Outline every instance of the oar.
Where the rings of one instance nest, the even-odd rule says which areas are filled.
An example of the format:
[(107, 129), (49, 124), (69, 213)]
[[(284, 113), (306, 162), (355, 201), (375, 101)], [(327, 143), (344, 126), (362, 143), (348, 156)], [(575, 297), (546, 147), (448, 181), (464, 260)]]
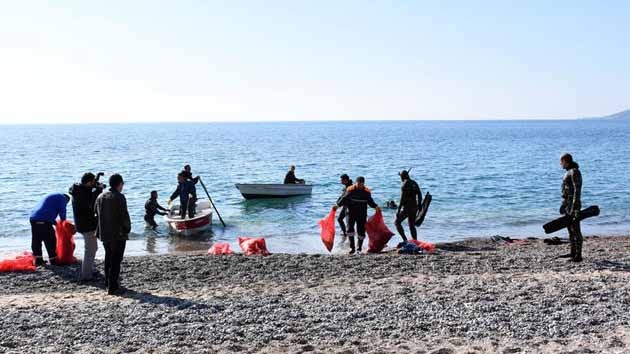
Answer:
[(223, 226), (224, 227), (226, 227), (226, 225), (223, 220), (220, 214), (208, 192), (205, 185), (201, 179), (202, 178), (199, 178), (199, 182), (200, 182), (211, 204), (214, 209), (217, 213), (217, 215)]

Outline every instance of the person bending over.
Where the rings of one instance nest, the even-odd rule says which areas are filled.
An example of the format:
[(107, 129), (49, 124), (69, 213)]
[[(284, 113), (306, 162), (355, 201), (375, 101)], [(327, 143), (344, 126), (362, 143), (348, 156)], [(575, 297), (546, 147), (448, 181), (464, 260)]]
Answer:
[(166, 215), (168, 210), (160, 205), (159, 206), (158, 199), (158, 194), (155, 190), (151, 192), (150, 197), (145, 203), (145, 214), (144, 219), (147, 224), (153, 229), (157, 228), (157, 224), (154, 219), (155, 215)]
[(42, 241), (46, 248), (51, 266), (56, 264), (56, 238), (54, 226), (58, 216), (61, 221), (66, 220), (66, 209), (67, 205), (70, 200), (70, 196), (66, 194), (56, 193), (47, 195), (30, 213), (30, 220), (32, 235), (32, 251), (35, 261), (35, 266), (41, 266), (45, 264), (43, 258)]

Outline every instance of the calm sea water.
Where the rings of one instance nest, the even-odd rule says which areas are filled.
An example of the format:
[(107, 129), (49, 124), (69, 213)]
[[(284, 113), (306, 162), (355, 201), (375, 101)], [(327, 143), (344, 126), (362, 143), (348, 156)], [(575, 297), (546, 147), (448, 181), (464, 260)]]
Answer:
[[(412, 177), (419, 182), (424, 192), (430, 191), (434, 198), (429, 214), (419, 233), (423, 240), (440, 241), (496, 235), (517, 236), (544, 236), (540, 225), (556, 216), (560, 200), (560, 183), (564, 171), (559, 167), (558, 158), (562, 152), (571, 151), (581, 165), (584, 178), (583, 205), (600, 205), (603, 215), (584, 223), (585, 234), (629, 234), (630, 227), (630, 123), (609, 121), (505, 121), (501, 122), (341, 122), (234, 124), (172, 124), (3, 126), (0, 130), (0, 151), (2, 155), (0, 184), (0, 255), (30, 249), (29, 210), (47, 193), (64, 192), (87, 171), (123, 174), (133, 230), (127, 254), (146, 254), (207, 249), (213, 241), (235, 242), (236, 236), (265, 236), (271, 252), (323, 252), (317, 221), (325, 215), (340, 192), (338, 175), (365, 176), (376, 201), (381, 204), (399, 196), (398, 170), (413, 167)], [(189, 239), (169, 235), (164, 224), (155, 232), (144, 229), (143, 205), (151, 189), (159, 190), (162, 204), (176, 187), (176, 175), (187, 162), (193, 166), (193, 172), (202, 176), (228, 227), (223, 229), (216, 218), (212, 232)], [(290, 164), (297, 165), (297, 175), (315, 185), (312, 196), (273, 201), (245, 201), (233, 185), (240, 182), (281, 183)], [(386, 217), (393, 230), (393, 212), (386, 210)], [(81, 236), (77, 236), (78, 250), (82, 250)]]

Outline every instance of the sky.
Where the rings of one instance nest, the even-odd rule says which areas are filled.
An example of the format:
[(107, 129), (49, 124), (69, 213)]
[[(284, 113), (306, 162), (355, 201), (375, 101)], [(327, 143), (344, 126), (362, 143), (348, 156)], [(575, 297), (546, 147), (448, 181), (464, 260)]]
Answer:
[(191, 121), (514, 119), (555, 119), (600, 116), (630, 108), (630, 1), (605, 1), (305, 1), (25, 1), (0, 1), (0, 123), (85, 123)]

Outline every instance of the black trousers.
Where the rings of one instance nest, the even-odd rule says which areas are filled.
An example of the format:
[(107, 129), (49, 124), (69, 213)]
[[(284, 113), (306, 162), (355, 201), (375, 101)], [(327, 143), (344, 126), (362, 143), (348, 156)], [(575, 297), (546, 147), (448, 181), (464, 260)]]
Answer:
[(185, 219), (186, 218), (186, 214), (188, 211), (188, 215), (190, 219), (191, 218), (194, 217), (196, 209), (196, 202), (193, 198), (185, 201), (181, 201), (180, 210), (180, 215), (181, 219)]
[(103, 242), (105, 253), (105, 259), (104, 263), (105, 271), (105, 277), (108, 290), (113, 291), (119, 289), (119, 278), (121, 266), (126, 245), (126, 240), (112, 240), (114, 241)]
[(42, 242), (44, 243), (50, 260), (54, 260), (56, 257), (56, 237), (54, 228), (52, 222), (38, 221), (31, 220), (32, 242), (32, 251), (33, 255), (36, 259), (40, 259), (43, 257), (42, 246)]
[(347, 235), (350, 237), (354, 237), (355, 233), (355, 227), (358, 235), (359, 240), (363, 240), (366, 237), (365, 226), (367, 219), (367, 215), (354, 215), (350, 212), (348, 223), (348, 230)]
[(415, 224), (415, 219), (417, 211), (417, 208), (413, 207), (403, 207), (401, 211), (397, 215), (395, 222), (396, 229), (401, 237), (405, 242), (407, 240), (404, 229), (402, 225), (403, 221), (406, 219), (408, 220), (408, 224), (412, 238), (413, 240), (417, 240), (417, 232)]
[(149, 215), (145, 215), (144, 218), (145, 222), (150, 226), (153, 228), (155, 228), (158, 226), (154, 219), (154, 216)]
[(343, 207), (337, 218), (337, 220), (341, 229), (343, 235), (346, 236), (347, 231), (346, 227), (347, 217), (348, 216), (347, 207)]

